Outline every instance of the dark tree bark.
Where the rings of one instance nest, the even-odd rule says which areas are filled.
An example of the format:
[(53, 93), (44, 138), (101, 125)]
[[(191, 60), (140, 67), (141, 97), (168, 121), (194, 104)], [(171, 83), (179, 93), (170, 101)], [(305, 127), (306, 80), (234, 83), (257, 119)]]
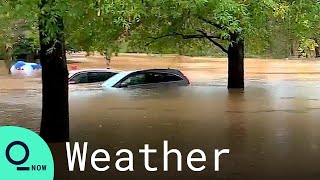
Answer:
[(12, 47), (6, 45), (5, 48), (5, 53), (4, 60), (6, 67), (8, 71), (8, 74), (11, 74), (10, 67), (11, 69), (12, 61), (12, 57), (13, 51)]
[(239, 89), (244, 88), (244, 41), (238, 39), (238, 35), (231, 35), (231, 44), (229, 45), (228, 52), (228, 88), (231, 89)]
[[(244, 87), (244, 41), (240, 36), (238, 33), (234, 33), (230, 32), (230, 44), (228, 50), (226, 50), (218, 43), (213, 40), (213, 39), (218, 37), (211, 37), (201, 31), (198, 32), (200, 32), (205, 35), (206, 35), (206, 38), (221, 49), (228, 54), (228, 88), (231, 89), (243, 89)], [(199, 19), (213, 26), (218, 29), (223, 30), (225, 30), (224, 26), (223, 26), (200, 16)]]
[(296, 56), (295, 55), (294, 44), (295, 43), (291, 42), (290, 51), (290, 57)]
[(315, 40), (318, 45), (315, 49), (316, 57), (316, 58), (320, 58), (320, 40), (318, 39)]
[[(69, 141), (69, 117), (68, 94), (68, 72), (66, 60), (66, 54), (64, 44), (64, 40), (63, 29), (64, 31), (63, 20), (61, 17), (56, 18), (57, 22), (56, 26), (58, 27), (56, 34), (56, 38), (51, 38), (48, 44), (44, 41), (48, 36), (46, 29), (47, 27), (43, 24), (51, 24), (49, 23), (40, 23), (48, 21), (51, 18), (49, 10), (39, 16), (40, 44), (40, 60), (42, 67), (42, 97), (42, 115), (40, 135), (46, 142), (51, 143), (64, 142)], [(54, 0), (41, 0), (40, 6), (41, 10), (45, 5), (54, 6)]]

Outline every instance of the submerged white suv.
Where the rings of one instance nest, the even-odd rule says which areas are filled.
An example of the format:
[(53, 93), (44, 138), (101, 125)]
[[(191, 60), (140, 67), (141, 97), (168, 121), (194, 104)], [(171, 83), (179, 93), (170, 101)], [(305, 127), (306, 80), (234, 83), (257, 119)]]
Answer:
[(113, 76), (107, 80), (102, 84), (102, 87), (107, 88), (148, 88), (168, 86), (186, 86), (190, 85), (190, 83), (188, 79), (181, 71), (174, 69), (148, 69), (148, 70), (126, 71), (120, 72)]

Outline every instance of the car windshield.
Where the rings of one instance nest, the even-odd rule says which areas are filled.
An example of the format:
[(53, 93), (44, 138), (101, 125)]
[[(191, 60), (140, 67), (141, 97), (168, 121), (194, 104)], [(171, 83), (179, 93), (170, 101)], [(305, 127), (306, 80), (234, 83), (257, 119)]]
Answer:
[(68, 79), (69, 77), (69, 79), (77, 73), (81, 72), (81, 70), (71, 70), (73, 71), (69, 71)]
[(69, 79), (76, 73), (71, 72), (70, 71), (68, 77)]
[(104, 87), (112, 87), (122, 79), (131, 73), (133, 72), (129, 71), (124, 71), (126, 72), (122, 72), (117, 74), (105, 81), (102, 85)]

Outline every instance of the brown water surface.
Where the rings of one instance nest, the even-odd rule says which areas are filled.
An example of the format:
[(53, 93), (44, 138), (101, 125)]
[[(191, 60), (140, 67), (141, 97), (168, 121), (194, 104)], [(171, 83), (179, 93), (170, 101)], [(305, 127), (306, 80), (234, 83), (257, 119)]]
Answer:
[[(70, 86), (70, 116), (71, 136), (73, 141), (88, 141), (91, 151), (100, 148), (108, 149), (112, 158), (116, 158), (115, 151), (122, 148), (127, 148), (135, 152), (135, 173), (141, 177), (155, 175), (174, 177), (211, 176), (215, 179), (287, 179), (316, 180), (320, 178), (320, 62), (313, 61), (247, 60), (246, 67), (246, 91), (236, 90), (230, 91), (226, 90), (226, 63), (224, 59), (171, 58), (126, 56), (122, 56), (115, 59), (111, 67), (119, 69), (129, 69), (159, 67), (165, 67), (169, 62), (173, 62), (171, 67), (180, 69), (190, 78), (192, 86), (175, 89), (134, 90), (114, 90), (93, 89), (83, 86)], [(22, 86), (9, 88), (10, 82), (24, 80), (3, 77), (0, 81), (8, 83), (0, 91), (0, 125), (17, 125), (26, 127), (39, 132), (41, 106), (40, 81), (36, 79), (29, 84), (34, 88)], [(204, 150), (207, 155), (206, 171), (199, 173), (191, 172), (184, 162), (182, 173), (177, 172), (173, 155), (169, 173), (162, 173), (162, 142), (168, 139), (170, 148), (179, 148), (185, 159), (188, 152), (197, 148)], [(143, 159), (137, 152), (146, 143), (160, 151), (151, 160), (154, 166), (158, 166), (160, 172), (153, 174), (148, 173), (144, 170)], [(105, 179), (106, 176), (117, 174), (112, 163), (113, 171), (102, 173), (94, 173), (91, 169), (89, 161), (86, 173), (72, 173), (72, 179), (91, 178)], [(214, 149), (229, 148), (232, 154), (224, 156), (221, 160), (221, 172), (214, 172), (213, 159)], [(89, 67), (104, 67), (106, 63), (99, 58), (92, 58), (90, 62), (81, 56), (82, 63), (78, 64), (80, 68)], [(80, 57), (72, 57), (79, 61)]]

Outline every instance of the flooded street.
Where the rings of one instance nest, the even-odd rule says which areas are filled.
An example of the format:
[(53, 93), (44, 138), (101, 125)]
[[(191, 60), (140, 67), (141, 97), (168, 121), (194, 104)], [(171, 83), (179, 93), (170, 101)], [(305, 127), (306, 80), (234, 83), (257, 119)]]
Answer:
[[(136, 90), (122, 90), (116, 89), (108, 90), (79, 87), (74, 85), (70, 86), (70, 126), (72, 141), (89, 142), (92, 151), (101, 148), (115, 152), (120, 149), (127, 148), (135, 151), (135, 169), (139, 177), (152, 176), (144, 170), (143, 157), (137, 155), (138, 149), (147, 143), (150, 147), (160, 149), (159, 153), (152, 158), (152, 164), (162, 170), (162, 142), (168, 139), (170, 148), (180, 149), (185, 159), (189, 151), (198, 148), (204, 150), (207, 155), (206, 171), (199, 173), (193, 173), (186, 165), (185, 160), (183, 166), (183, 172), (176, 172), (175, 156), (172, 156), (173, 165), (168, 173), (158, 172), (158, 174), (169, 178), (177, 176), (186, 177), (199, 176), (206, 177), (210, 176), (214, 179), (287, 179), (316, 180), (320, 179), (320, 63), (316, 61), (280, 60), (247, 60), (246, 67), (246, 91), (234, 90), (229, 92), (226, 87), (227, 80), (226, 61), (222, 59), (205, 58), (147, 57), (118, 57), (111, 63), (111, 68), (120, 69), (130, 69), (160, 67), (166, 67), (179, 68), (191, 81), (192, 86), (173, 89)], [(41, 87), (39, 79), (24, 80), (10, 78), (2, 76), (0, 82), (7, 82), (0, 85), (0, 125), (13, 125), (26, 127), (38, 132), (40, 124), (41, 110)], [(90, 67), (105, 67), (105, 62), (98, 58), (92, 58), (90, 62), (85, 57), (72, 57), (78, 64), (79, 68)], [(214, 149), (230, 148), (230, 155), (224, 156), (221, 160), (221, 172), (214, 172), (213, 159)], [(88, 171), (70, 175), (76, 179), (99, 178), (113, 175), (113, 172), (93, 173), (88, 165)]]

